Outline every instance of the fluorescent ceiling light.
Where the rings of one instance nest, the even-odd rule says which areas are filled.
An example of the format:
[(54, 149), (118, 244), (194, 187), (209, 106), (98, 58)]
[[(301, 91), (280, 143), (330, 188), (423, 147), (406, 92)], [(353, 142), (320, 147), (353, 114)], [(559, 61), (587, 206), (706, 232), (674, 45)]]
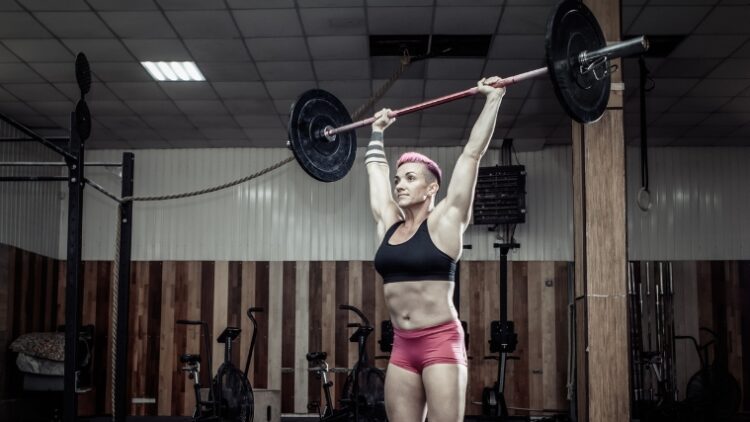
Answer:
[(158, 81), (204, 81), (205, 78), (197, 67), (194, 62), (165, 62), (162, 61), (158, 62), (141, 62), (141, 63), (151, 76)]

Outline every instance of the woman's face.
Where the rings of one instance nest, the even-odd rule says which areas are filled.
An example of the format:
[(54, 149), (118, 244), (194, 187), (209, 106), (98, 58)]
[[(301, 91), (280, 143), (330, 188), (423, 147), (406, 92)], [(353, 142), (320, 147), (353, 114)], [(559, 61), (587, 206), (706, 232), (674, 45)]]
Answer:
[(430, 199), (437, 192), (438, 184), (434, 181), (428, 182), (426, 175), (429, 171), (423, 163), (404, 163), (398, 168), (394, 177), (394, 195), (398, 205), (403, 208), (411, 205), (418, 204)]

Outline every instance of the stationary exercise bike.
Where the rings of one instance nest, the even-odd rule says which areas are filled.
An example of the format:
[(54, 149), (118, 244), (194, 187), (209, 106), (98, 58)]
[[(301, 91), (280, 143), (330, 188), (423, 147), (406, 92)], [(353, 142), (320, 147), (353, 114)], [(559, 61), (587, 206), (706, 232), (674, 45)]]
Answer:
[[(252, 389), (247, 377), (250, 363), (255, 345), (257, 332), (257, 323), (252, 312), (263, 312), (262, 308), (250, 307), (246, 313), (253, 325), (253, 332), (244, 372), (240, 371), (230, 360), (233, 341), (237, 339), (241, 331), (238, 327), (226, 327), (216, 340), (224, 345), (224, 360), (219, 368), (215, 377), (211, 376), (212, 363), (208, 336), (204, 335), (204, 347), (208, 354), (209, 377), (212, 378), (207, 399), (203, 400), (201, 395), (200, 374), (200, 368), (201, 356), (196, 354), (184, 354), (180, 356), (180, 362), (185, 365), (181, 368), (193, 382), (196, 406), (193, 416), (193, 422), (249, 422), (253, 421), (254, 401)], [(208, 326), (205, 321), (189, 320), (179, 320), (175, 323), (186, 325), (198, 325), (204, 333), (208, 333)]]
[(308, 361), (321, 378), (325, 397), (325, 407), (319, 410), (319, 420), (327, 422), (353, 421), (378, 422), (383, 422), (387, 421), (384, 402), (384, 392), (385, 372), (369, 365), (366, 352), (367, 338), (373, 329), (365, 315), (358, 308), (348, 305), (340, 305), (339, 309), (352, 311), (358, 315), (363, 322), (346, 324), (348, 327), (357, 328), (354, 333), (350, 336), (349, 341), (358, 344), (358, 358), (353, 368), (349, 373), (343, 387), (342, 408), (335, 409), (329, 388), (334, 384), (328, 378), (329, 367), (325, 360), (327, 356), (327, 352), (311, 352), (306, 355)]

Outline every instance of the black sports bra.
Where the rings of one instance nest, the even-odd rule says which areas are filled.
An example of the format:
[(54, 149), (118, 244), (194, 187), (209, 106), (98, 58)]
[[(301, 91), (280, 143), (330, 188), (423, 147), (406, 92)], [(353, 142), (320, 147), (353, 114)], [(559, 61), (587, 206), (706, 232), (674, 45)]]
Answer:
[(385, 283), (408, 281), (442, 280), (451, 281), (455, 280), (456, 261), (445, 253), (438, 249), (430, 237), (426, 219), (409, 240), (397, 245), (393, 245), (388, 242), (398, 227), (403, 221), (397, 223), (388, 229), (379, 248), (376, 253), (374, 260), (374, 266), (383, 278)]

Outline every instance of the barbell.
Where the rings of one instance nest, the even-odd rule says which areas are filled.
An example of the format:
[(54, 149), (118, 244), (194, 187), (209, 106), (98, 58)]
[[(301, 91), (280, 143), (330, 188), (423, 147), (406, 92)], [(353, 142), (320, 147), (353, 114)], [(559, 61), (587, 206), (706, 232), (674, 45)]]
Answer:
[[(549, 74), (557, 98), (568, 115), (580, 123), (590, 123), (599, 119), (606, 109), (611, 88), (609, 59), (644, 53), (648, 48), (648, 40), (643, 36), (607, 46), (602, 30), (591, 11), (578, 0), (563, 0), (553, 11), (548, 19), (545, 38), (546, 66), (502, 79), (493, 86), (502, 87)], [(303, 93), (292, 106), (288, 128), (288, 145), (292, 150), (296, 159), (307, 173), (316, 179), (325, 182), (337, 181), (344, 177), (352, 167), (356, 154), (357, 143), (355, 129), (369, 125), (375, 121), (375, 117), (353, 122), (343, 103), (331, 93), (314, 88)], [(397, 117), (474, 95), (479, 92), (477, 86), (468, 89), (389, 112), (389, 117)]]

